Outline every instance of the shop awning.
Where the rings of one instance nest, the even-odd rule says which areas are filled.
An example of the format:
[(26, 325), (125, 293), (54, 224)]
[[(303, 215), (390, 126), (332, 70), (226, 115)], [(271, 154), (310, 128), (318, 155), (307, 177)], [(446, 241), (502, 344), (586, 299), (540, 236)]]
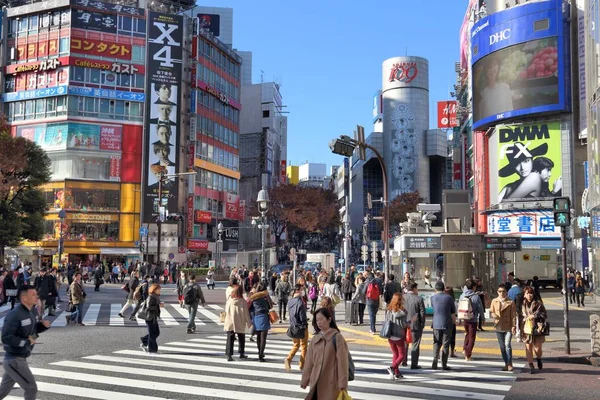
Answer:
[(100, 254), (103, 255), (140, 255), (140, 253), (139, 249), (135, 248), (101, 248), (100, 250)]

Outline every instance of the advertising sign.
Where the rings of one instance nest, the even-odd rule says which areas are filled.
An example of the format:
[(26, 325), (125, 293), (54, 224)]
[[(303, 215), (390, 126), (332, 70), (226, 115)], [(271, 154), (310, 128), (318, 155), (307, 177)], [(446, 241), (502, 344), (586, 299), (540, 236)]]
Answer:
[(486, 250), (498, 250), (517, 251), (521, 250), (521, 238), (518, 236), (485, 236), (485, 246)]
[(55, 70), (59, 67), (68, 63), (68, 57), (62, 57), (60, 58), (56, 58), (21, 64), (15, 64), (7, 66), (5, 70), (7, 74), (14, 74), (16, 75), (20, 73), (49, 71)]
[(192, 239), (188, 239), (188, 246), (187, 246), (190, 251), (199, 250), (208, 250), (209, 242), (208, 240)]
[(121, 171), (121, 157), (119, 156), (111, 156), (110, 161), (109, 176), (109, 180), (114, 181), (120, 181)]
[(62, 123), (42, 124), (19, 126), (16, 131), (17, 136), (24, 137), (36, 143), (46, 150), (71, 148), (75, 149), (92, 150), (97, 150), (120, 151), (121, 147), (122, 127), (117, 125), (95, 124), (90, 124), (71, 122), (60, 122)]
[(209, 211), (195, 210), (194, 213), (194, 223), (200, 224), (205, 223), (210, 223), (212, 219), (212, 213)]
[(11, 102), (15, 101), (35, 99), (45, 97), (50, 97), (63, 95), (67, 95), (67, 86), (58, 86), (56, 87), (24, 91), (3, 94), (3, 102)]
[(67, 57), (67, 62), (71, 65), (88, 68), (99, 69), (116, 73), (125, 74), (134, 74), (138, 73), (144, 75), (145, 73), (145, 66), (141, 64), (133, 64), (89, 59), (77, 57)]
[(115, 90), (107, 89), (103, 89), (83, 87), (73, 86), (69, 86), (68, 93), (72, 95), (77, 95), (87, 97), (92, 97), (101, 98), (122, 100), (129, 101), (144, 102), (147, 96), (143, 93), (130, 92)]
[(480, 20), (471, 30), (471, 45), (473, 69), (472, 87), (473, 95), (473, 129), (485, 127), (498, 121), (541, 112), (563, 111), (568, 107), (564, 60), (566, 56), (564, 29), (561, 0), (549, 0), (528, 3), (493, 14)]
[(116, 34), (117, 30), (117, 15), (111, 14), (106, 14), (101, 12), (73, 9), (72, 24), (73, 27), (87, 30), (92, 30), (107, 33), (111, 33)]
[(99, 56), (129, 60), (131, 60), (132, 44), (119, 44), (103, 40), (96, 40), (84, 38), (72, 37), (71, 40), (71, 53), (83, 53), (95, 56)]
[(449, 129), (458, 126), (457, 121), (457, 102), (454, 100), (448, 100), (446, 101), (438, 101), (437, 107), (438, 129)]
[(490, 161), (490, 196), (492, 204), (507, 202), (527, 200), (542, 200), (561, 196), (563, 180), (561, 133), (559, 122), (547, 122), (527, 125), (500, 125), (496, 127), (495, 134), (490, 140), (496, 141), (496, 155), (490, 148), (490, 160), (496, 159), (495, 165)]
[(226, 198), (226, 202), (225, 217), (226, 219), (239, 220), (239, 195), (235, 194), (227, 193)]
[(281, 160), (280, 179), (280, 183), (282, 184), (286, 184), (287, 182), (287, 175), (286, 160)]
[[(14, 90), (18, 91), (47, 88), (65, 85), (69, 83), (69, 67), (61, 67), (57, 69), (46, 71), (24, 73), (17, 75), (14, 79)], [(9, 78), (8, 82), (10, 82)]]
[[(162, 177), (162, 194), (158, 190), (160, 176), (176, 173), (179, 161), (180, 149), (179, 133), (181, 108), (180, 99), (182, 72), (183, 16), (166, 14), (149, 11), (147, 21), (147, 62), (146, 91), (150, 96), (150, 101), (146, 102), (145, 139), (145, 157), (143, 189), (144, 195), (143, 222), (150, 222), (153, 215), (158, 213), (159, 200), (162, 204), (166, 203), (169, 213), (177, 213), (178, 186), (177, 181), (173, 176)], [(188, 242), (188, 248), (193, 248)]]
[[(59, 48), (58, 39), (51, 39), (47, 40), (40, 40), (39, 42), (35, 42), (26, 44), (18, 44), (16, 47), (17, 54), (16, 55), (17, 61), (21, 61), (31, 59), (56, 55), (58, 54)], [(13, 65), (15, 69), (16, 68), (24, 64)]]
[(530, 212), (522, 211), (515, 212), (495, 212), (487, 216), (488, 220), (487, 233), (491, 235), (517, 235), (524, 238), (529, 237), (560, 237), (560, 227), (555, 227), (553, 211), (534, 211)]
[(126, 6), (121, 4), (115, 4), (93, 0), (71, 0), (70, 3), (72, 6), (90, 9), (95, 10), (102, 12), (111, 12), (133, 16), (144, 16), (144, 9), (130, 6)]
[(220, 34), (220, 15), (216, 14), (197, 14), (198, 20), (198, 27), (200, 32), (209, 33), (213, 34), (217, 38)]
[(38, 144), (45, 150), (51, 150), (66, 149), (68, 132), (64, 123), (60, 123), (58, 124), (42, 124), (36, 125), (18, 126), (16, 130), (16, 136), (25, 138)]
[(186, 223), (188, 236), (192, 236), (193, 235), (194, 223), (194, 197), (192, 196), (188, 196), (187, 201), (187, 216), (186, 214), (187, 219)]

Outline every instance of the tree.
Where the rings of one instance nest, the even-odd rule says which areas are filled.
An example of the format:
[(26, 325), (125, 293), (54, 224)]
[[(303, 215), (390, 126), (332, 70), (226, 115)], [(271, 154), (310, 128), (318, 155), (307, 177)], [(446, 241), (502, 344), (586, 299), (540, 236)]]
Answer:
[(401, 223), (407, 221), (407, 217), (406, 214), (412, 212), (416, 212), (416, 208), (418, 204), (423, 202), (424, 198), (420, 197), (418, 190), (414, 192), (410, 192), (404, 193), (398, 196), (390, 202), (389, 217), (390, 226), (397, 226)]
[(44, 215), (46, 208), (46, 202), (40, 186), (50, 181), (51, 175), (50, 165), (51, 161), (42, 148), (33, 142), (21, 137), (12, 137), (4, 120), (0, 125), (0, 147), (2, 154), (0, 158), (0, 261), (4, 260), (5, 246), (16, 246), (23, 240), (38, 240), (42, 238)]

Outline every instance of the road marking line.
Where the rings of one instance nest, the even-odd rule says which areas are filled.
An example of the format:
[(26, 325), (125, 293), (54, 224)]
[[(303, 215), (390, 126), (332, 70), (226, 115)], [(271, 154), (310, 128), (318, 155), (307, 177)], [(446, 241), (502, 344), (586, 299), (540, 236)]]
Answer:
[[(232, 391), (217, 389), (206, 387), (167, 383), (158, 378), (152, 381), (140, 379), (133, 379), (110, 376), (105, 376), (98, 374), (90, 374), (71, 371), (61, 371), (53, 369), (35, 368), (30, 368), (33, 375), (37, 377), (49, 377), (58, 379), (73, 380), (80, 382), (85, 381), (108, 385), (111, 387), (118, 386), (140, 388), (152, 392), (156, 391), (183, 394), (188, 396), (193, 395), (200, 396), (204, 396), (208, 398), (219, 398), (237, 400), (291, 400), (291, 398), (285, 398), (281, 396), (246, 392), (238, 390)], [(147, 353), (140, 353), (153, 357)], [(263, 388), (266, 383), (262, 382)]]
[(101, 304), (90, 304), (83, 318), (82, 323), (86, 325), (96, 325), (97, 323), (98, 318), (101, 306)]
[(170, 326), (181, 325), (175, 319), (169, 312), (166, 307), (162, 307), (160, 311), (161, 311), (161, 315), (160, 319), (166, 324), (164, 325)]
[(220, 317), (214, 314), (200, 306), (199, 305), (198, 312), (202, 314), (208, 318), (213, 322), (218, 325), (224, 326), (223, 325), (225, 324), (220, 322)]
[[(173, 308), (183, 317), (188, 321), (189, 319), (189, 311), (186, 309), (179, 307), (179, 305), (172, 305)], [(196, 316), (196, 325), (205, 325), (207, 324), (200, 319), (198, 313)]]
[[(96, 389), (85, 387), (81, 387), (73, 386), (42, 382), (37, 382), (38, 390), (40, 392), (54, 393), (63, 395), (67, 394), (84, 398), (100, 400), (113, 400), (117, 399), (138, 400), (168, 400), (164, 398), (144, 395), (139, 395), (128, 393)], [(11, 399), (11, 397), (7, 397), (6, 399)], [(15, 396), (14, 399), (18, 399)]]
[(110, 308), (109, 323), (110, 326), (122, 326), (126, 325), (124, 319), (118, 316), (121, 310), (123, 305), (119, 303), (113, 303)]
[(206, 306), (215, 310), (222, 311), (224, 310), (224, 308), (218, 305), (214, 304), (211, 304)]

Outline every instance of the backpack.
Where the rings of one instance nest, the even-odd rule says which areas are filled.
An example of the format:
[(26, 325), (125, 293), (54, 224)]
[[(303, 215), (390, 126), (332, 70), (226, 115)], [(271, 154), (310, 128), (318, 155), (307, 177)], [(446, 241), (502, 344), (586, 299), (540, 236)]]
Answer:
[(474, 318), (472, 303), (471, 300), (471, 296), (467, 297), (463, 297), (459, 302), (458, 307), (458, 318), (462, 320), (468, 321)]
[(147, 283), (140, 283), (136, 288), (133, 295), (133, 299), (137, 301), (141, 300), (142, 299), (143, 289), (144, 285), (147, 285)]
[(368, 286), (366, 293), (366, 297), (371, 300), (378, 301), (380, 296), (380, 294), (379, 287), (376, 282), (372, 281), (371, 281)]
[(193, 285), (188, 285), (184, 288), (183, 292), (184, 302), (185, 305), (190, 305), (194, 304), (198, 296), (197, 293), (196, 285), (195, 284)]
[[(354, 381), (355, 375), (355, 366), (353, 360), (349, 351), (348, 352), (348, 381)], [(336, 339), (337, 333), (335, 333), (332, 339), (334, 347), (337, 355), (337, 343)]]
[(312, 285), (310, 289), (309, 290), (309, 297), (312, 301), (313, 300), (317, 299), (318, 295), (317, 289), (317, 285)]

